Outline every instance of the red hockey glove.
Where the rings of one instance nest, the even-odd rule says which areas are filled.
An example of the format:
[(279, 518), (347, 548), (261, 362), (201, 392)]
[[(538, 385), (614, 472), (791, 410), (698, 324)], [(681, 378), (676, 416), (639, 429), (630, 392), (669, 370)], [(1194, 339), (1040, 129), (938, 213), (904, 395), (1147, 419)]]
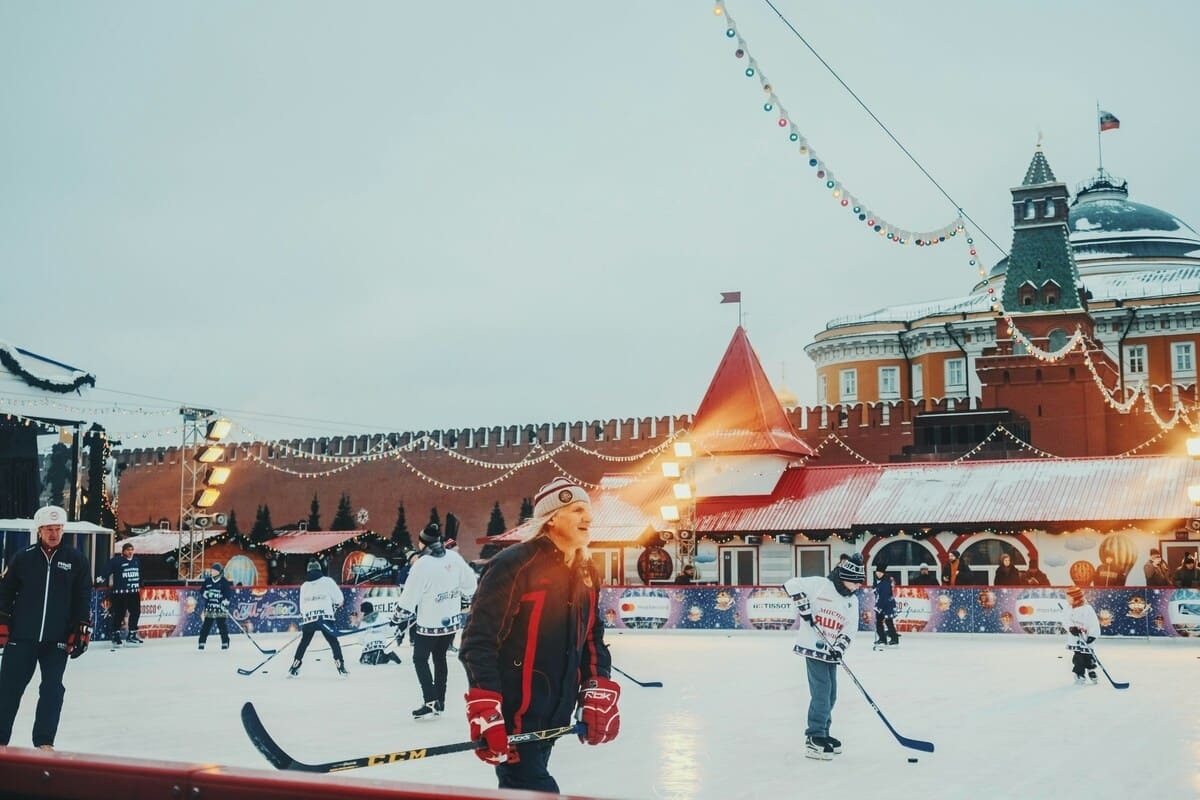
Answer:
[(9, 613), (5, 612), (0, 612), (0, 648), (6, 645), (10, 636), (10, 621), (11, 617)]
[(88, 649), (92, 627), (89, 622), (80, 622), (77, 626), (68, 636), (66, 643), (66, 651), (69, 657), (73, 659), (79, 657)]
[(471, 739), (477, 742), (483, 740), (483, 745), (474, 751), (477, 757), (485, 762), (494, 766), (505, 762), (514, 763), (518, 760), (515, 751), (510, 751), (502, 710), (502, 696), (496, 692), (472, 687), (465, 696)]
[(579, 693), (579, 718), (587, 727), (586, 735), (579, 736), (581, 742), (585, 741), (590, 745), (597, 745), (611, 741), (617, 737), (620, 727), (620, 715), (617, 705), (620, 695), (620, 686), (608, 678), (599, 677), (588, 680)]

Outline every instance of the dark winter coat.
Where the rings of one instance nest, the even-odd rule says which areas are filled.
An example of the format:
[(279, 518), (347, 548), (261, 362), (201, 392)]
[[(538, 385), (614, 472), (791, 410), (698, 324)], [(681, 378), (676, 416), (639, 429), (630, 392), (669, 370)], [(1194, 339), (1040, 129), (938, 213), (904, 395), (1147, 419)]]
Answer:
[(1010, 562), (1006, 567), (1003, 563), (996, 569), (994, 580), (994, 586), (1012, 586), (1024, 584), (1020, 570)]
[(507, 548), (495, 556), (481, 579), (461, 641), (459, 657), (465, 668), (469, 686), (501, 693), (503, 711), (511, 733), (570, 724), (581, 683), (594, 677), (610, 677), (610, 655), (604, 640), (604, 624), (599, 612), (599, 576), (591, 560), (579, 556), (569, 568), (561, 551), (544, 535)]
[(974, 575), (969, 567), (962, 559), (958, 558), (945, 564), (941, 571), (941, 584), (947, 586), (969, 586), (975, 583)]
[(1048, 576), (1035, 565), (1031, 565), (1029, 569), (1024, 573), (1022, 582), (1026, 585), (1034, 585), (1047, 586), (1051, 585)]
[(90, 605), (91, 585), (87, 560), (78, 550), (61, 544), (48, 557), (40, 544), (36, 543), (14, 555), (7, 570), (0, 579), (0, 612), (11, 614), (10, 635), (11, 640), (63, 643), (80, 622), (91, 623)]
[(228, 617), (228, 607), (233, 598), (232, 584), (223, 574), (214, 579), (210, 573), (206, 573), (203, 579), (201, 593), (202, 609), (204, 617)]
[(896, 603), (893, 590), (893, 581), (891, 577), (885, 574), (882, 578), (877, 578), (873, 586), (875, 597), (875, 608), (877, 616), (894, 617), (896, 612)]
[(1197, 570), (1194, 561), (1190, 567), (1186, 564), (1179, 567), (1174, 574), (1174, 585), (1179, 588), (1195, 588), (1200, 587), (1200, 570)]
[(127, 559), (122, 555), (116, 555), (109, 561), (100, 576), (107, 582), (111, 575), (112, 581), (111, 592), (115, 594), (127, 594), (139, 592), (141, 587), (140, 562), (137, 556)]
[(928, 572), (923, 575), (919, 573), (911, 577), (908, 585), (926, 585), (935, 586), (939, 585), (938, 578), (933, 572)]

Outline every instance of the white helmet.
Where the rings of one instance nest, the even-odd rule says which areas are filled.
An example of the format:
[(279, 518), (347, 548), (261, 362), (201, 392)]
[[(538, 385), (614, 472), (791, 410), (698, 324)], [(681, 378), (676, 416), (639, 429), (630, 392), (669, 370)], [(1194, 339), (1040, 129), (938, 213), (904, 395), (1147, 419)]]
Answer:
[(42, 526), (56, 525), (65, 525), (67, 519), (67, 515), (64, 509), (58, 506), (49, 505), (40, 508), (34, 513), (31, 529), (35, 536)]

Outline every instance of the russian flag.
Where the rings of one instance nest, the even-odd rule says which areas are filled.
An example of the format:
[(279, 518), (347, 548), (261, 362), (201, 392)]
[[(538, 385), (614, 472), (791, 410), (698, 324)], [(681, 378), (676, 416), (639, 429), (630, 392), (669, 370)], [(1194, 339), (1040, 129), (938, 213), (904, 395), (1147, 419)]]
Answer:
[(1120, 122), (1116, 116), (1107, 111), (1101, 111), (1099, 118), (1099, 129), (1101, 132), (1119, 128)]

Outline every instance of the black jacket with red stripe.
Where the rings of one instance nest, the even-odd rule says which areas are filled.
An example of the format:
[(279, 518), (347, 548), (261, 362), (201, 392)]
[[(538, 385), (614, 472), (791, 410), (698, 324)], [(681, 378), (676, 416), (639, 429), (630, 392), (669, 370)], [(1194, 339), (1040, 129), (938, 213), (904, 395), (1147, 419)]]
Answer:
[(462, 638), (459, 657), (465, 668), (470, 687), (500, 692), (509, 733), (569, 725), (581, 683), (593, 677), (610, 677), (610, 655), (603, 638), (604, 624), (599, 612), (599, 574), (590, 560), (580, 558), (569, 568), (562, 553), (547, 536), (538, 536), (526, 542), (509, 547), (494, 557), (481, 579)]

